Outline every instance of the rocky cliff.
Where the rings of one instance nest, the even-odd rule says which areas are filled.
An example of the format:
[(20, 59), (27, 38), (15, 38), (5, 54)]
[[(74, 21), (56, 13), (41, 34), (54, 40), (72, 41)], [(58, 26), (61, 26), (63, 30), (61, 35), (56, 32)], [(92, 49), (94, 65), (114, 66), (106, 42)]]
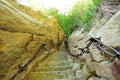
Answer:
[[(115, 1), (111, 2), (107, 1), (109, 2), (103, 2), (98, 9), (95, 14), (95, 18), (93, 19), (92, 28), (90, 31), (91, 32), (82, 33), (82, 30), (75, 30), (69, 38), (68, 40), (69, 44), (69, 49), (71, 53), (77, 54), (81, 51), (77, 49), (80, 48), (86, 47), (87, 41), (90, 37), (96, 37), (101, 38), (101, 42), (107, 45), (111, 46), (117, 50), (120, 51), (120, 6), (119, 4), (114, 2)], [(77, 77), (78, 77), (82, 80), (116, 80), (112, 73), (111, 66), (112, 63), (114, 63), (110, 61), (112, 60), (110, 59), (115, 60), (117, 59), (112, 59), (112, 57), (108, 55), (105, 54), (107, 53), (102, 52), (94, 45), (93, 44), (90, 48), (90, 53), (86, 54), (83, 54), (83, 55), (79, 57), (78, 62), (79, 66), (77, 71), (76, 72)], [(105, 49), (112, 53), (109, 49)], [(82, 66), (82, 69), (80, 69), (80, 66)], [(118, 62), (120, 61), (118, 60), (117, 60)], [(75, 46), (79, 46), (77, 47)], [(82, 64), (84, 65), (81, 65)]]
[[(51, 16), (49, 19), (45, 19), (39, 11), (34, 11), (29, 8), (23, 6), (18, 4), (11, 0), (6, 0), (8, 1), (2, 0), (0, 0), (0, 79), (3, 80), (7, 80), (15, 74), (19, 68), (25, 64), (34, 54), (39, 53), (36, 58), (21, 75), (16, 79), (18, 80), (18, 79), (22, 80), (22, 79), (34, 66), (37, 62), (37, 60), (42, 60), (43, 59), (49, 54), (58, 49), (63, 39), (64, 32), (61, 30), (57, 21), (54, 17)], [(44, 48), (39, 51), (40, 47), (43, 44), (45, 44)]]

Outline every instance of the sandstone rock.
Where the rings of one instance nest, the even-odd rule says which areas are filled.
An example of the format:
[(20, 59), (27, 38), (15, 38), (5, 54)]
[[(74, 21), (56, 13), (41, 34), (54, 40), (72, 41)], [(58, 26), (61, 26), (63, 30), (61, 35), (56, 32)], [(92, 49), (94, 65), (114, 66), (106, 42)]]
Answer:
[[(120, 25), (119, 27), (120, 23), (119, 25), (120, 17), (120, 11), (118, 11), (112, 18), (111, 17), (109, 21), (108, 19), (108, 22), (101, 28), (96, 31), (98, 31), (97, 34), (93, 33), (92, 35), (90, 34), (91, 36), (95, 37), (93, 36), (97, 37), (101, 36), (101, 41), (105, 44), (111, 46), (115, 48), (119, 46), (120, 43), (119, 42), (120, 38), (119, 40), (120, 36)], [(92, 66), (96, 72), (96, 74), (102, 78), (102, 79), (109, 80), (115, 80), (115, 79), (111, 72), (111, 63), (108, 63), (108, 60), (107, 62), (105, 58), (107, 57), (103, 57), (100, 53), (99, 50), (94, 47), (92, 49), (91, 47), (92, 58), (95, 62), (104, 61), (100, 63), (94, 63), (94, 66)], [(86, 64), (90, 65), (89, 66), (89, 68), (91, 63), (90, 62)], [(109, 73), (109, 78), (108, 76)]]
[(100, 78), (93, 76), (88, 79), (89, 80), (102, 80)]
[[(102, 55), (100, 50), (94, 45), (93, 44), (90, 48), (90, 55), (91, 61), (99, 62), (105, 60), (105, 57)], [(93, 53), (94, 53), (94, 54), (93, 55)]]
[[(75, 30), (69, 38), (69, 49), (72, 51), (70, 52), (74, 52), (77, 50), (75, 49), (74, 51), (73, 47), (77, 45), (77, 46), (81, 48), (85, 47), (87, 42), (86, 41), (91, 37), (101, 37), (101, 42), (102, 42), (107, 45), (111, 46), (118, 50), (120, 50), (120, 12), (118, 8), (115, 8), (114, 11), (110, 10), (111, 8), (112, 10), (114, 6), (110, 7), (109, 6), (104, 6), (104, 8), (102, 7), (102, 11), (103, 9), (105, 10), (103, 11), (107, 13), (104, 13), (104, 17), (100, 12), (101, 16), (99, 15), (96, 16), (94, 21), (93, 24), (94, 26), (89, 33), (84, 34), (79, 32), (81, 32), (80, 30), (76, 31)], [(110, 62), (110, 59), (106, 56), (102, 54), (106, 54), (104, 53), (97, 48), (93, 43), (90, 48), (90, 52), (89, 54), (85, 54), (81, 56), (85, 60), (84, 63), (85, 64), (83, 69), (81, 70), (76, 71), (77, 75), (78, 78), (79, 76), (81, 80), (86, 80), (84, 79), (89, 80), (115, 80), (114, 76), (112, 75), (111, 66), (112, 62)], [(99, 77), (94, 77), (94, 76), (98, 76)], [(109, 49), (106, 50), (110, 51)], [(81, 62), (82, 61), (78, 62), (81, 63)], [(91, 78), (87, 79), (89, 77)], [(105, 8), (106, 7), (106, 9), (104, 9)], [(109, 57), (111, 57), (110, 55)], [(93, 76), (91, 77), (89, 76)], [(112, 13), (113, 12), (113, 15)]]
[[(53, 52), (54, 51), (59, 47), (62, 42), (64, 34), (65, 33), (61, 30), (57, 21), (54, 17), (52, 17), (49, 19), (44, 19), (40, 13), (40, 11), (38, 12), (33, 11), (28, 9), (28, 8), (22, 6), (22, 7), (11, 0), (1, 0), (0, 3), (0, 8), (1, 6), (0, 13), (0, 79), (3, 80), (7, 80), (11, 77), (17, 72), (18, 68), (19, 67), (24, 65), (33, 55), (37, 53), (37, 52), (40, 53), (37, 57), (37, 59), (35, 60), (28, 66), (29, 68), (23, 72), (17, 80), (20, 79), (24, 78), (25, 74), (26, 76), (35, 64), (36, 65), (37, 60), (39, 59), (39, 60), (45, 57), (49, 52)], [(38, 51), (40, 47), (42, 44), (46, 44), (44, 48), (39, 52)]]
[(105, 43), (106, 45), (115, 46), (115, 47), (119, 46), (120, 42), (119, 39), (120, 41), (120, 11), (118, 11), (105, 25), (101, 28), (97, 34), (97, 36), (101, 36), (101, 41)]
[[(97, 75), (106, 80), (115, 80), (115, 79), (111, 72), (111, 63), (108, 62), (108, 61), (104, 61), (100, 63), (96, 63), (94, 64), (95, 70)], [(109, 77), (108, 75), (109, 73)]]
[(89, 71), (85, 65), (82, 70), (77, 70), (76, 73), (76, 77), (78, 77), (82, 80), (86, 80), (91, 74), (90, 75)]
[(75, 71), (79, 69), (79, 64), (78, 63), (74, 63), (73, 66), (72, 70)]

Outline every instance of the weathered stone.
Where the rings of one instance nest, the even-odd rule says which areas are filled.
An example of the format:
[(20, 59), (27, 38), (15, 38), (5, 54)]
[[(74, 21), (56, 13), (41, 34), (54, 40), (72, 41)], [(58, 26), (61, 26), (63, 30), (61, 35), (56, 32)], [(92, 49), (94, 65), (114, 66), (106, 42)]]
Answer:
[[(19, 68), (18, 67), (22, 66), (27, 63), (27, 62), (34, 54), (39, 53), (40, 53), (34, 61), (29, 65), (27, 70), (26, 70), (19, 76), (17, 80), (20, 79), (22, 80), (23, 79), (25, 75), (27, 75), (34, 65), (36, 65), (37, 60), (41, 59), (41, 60), (46, 56), (47, 56), (49, 52), (52, 52), (56, 50), (60, 45), (63, 39), (64, 33), (60, 28), (58, 23), (56, 19), (53, 17), (52, 17), (49, 19), (45, 19), (42, 15), (40, 11), (34, 11), (29, 9), (31, 8), (25, 8), (27, 7), (16, 4), (13, 0), (0, 0), (0, 8), (1, 6), (0, 13), (0, 79), (3, 80), (7, 80), (11, 77), (17, 72)], [(41, 48), (39, 47), (43, 44), (46, 44), (43, 49), (39, 52), (37, 51)]]
[(78, 77), (82, 80), (86, 80), (91, 74), (86, 66), (84, 66), (82, 70), (77, 70), (76, 73), (76, 77)]
[(119, 46), (120, 42), (120, 11), (118, 11), (105, 25), (101, 28), (97, 34), (97, 36), (101, 36), (101, 41), (105, 43), (107, 45), (114, 46), (112, 47), (116, 46), (115, 47)]
[(80, 79), (76, 77), (75, 74), (74, 70), (71, 68), (74, 66), (69, 63), (71, 62), (68, 62), (67, 55), (66, 51), (60, 51), (61, 49), (60, 47), (60, 50), (53, 53), (47, 57), (44, 61), (40, 62), (39, 61), (39, 65), (35, 66), (29, 74), (27, 74), (27, 76), (22, 80), (78, 80)]
[[(97, 75), (106, 80), (115, 80), (115, 79), (111, 72), (111, 63), (108, 62), (108, 61), (104, 61), (100, 63), (95, 63), (94, 66), (95, 70)], [(109, 73), (109, 77), (108, 75)]]
[[(92, 26), (94, 26), (89, 33), (84, 33), (86, 34), (81, 33), (81, 30), (77, 30), (73, 32), (71, 36), (70, 36), (68, 41), (70, 45), (69, 44), (69, 48), (72, 53), (77, 52), (77, 53), (81, 51), (76, 52), (77, 48), (74, 49), (74, 46), (78, 46), (80, 48), (84, 48), (86, 46), (87, 40), (91, 37), (101, 37), (101, 41), (102, 43), (112, 47), (118, 50), (120, 50), (120, 12), (118, 6), (113, 9), (114, 6), (108, 6), (107, 7), (106, 2), (104, 6), (102, 4), (99, 11), (95, 17), (95, 20), (94, 18)], [(99, 80), (115, 80), (114, 76), (112, 75), (111, 66), (112, 62), (110, 62), (110, 57), (112, 58), (111, 56), (107, 55), (106, 57), (106, 53), (105, 53), (97, 48), (93, 43), (90, 48), (90, 52), (91, 53), (87, 54), (86, 53), (81, 56), (84, 60), (79, 61), (79, 63), (84, 63), (84, 66), (82, 70), (80, 70), (76, 71), (77, 75), (78, 78), (79, 76), (81, 80)], [(111, 53), (111, 50), (106, 48), (106, 50), (110, 51)], [(98, 77), (93, 77), (95, 76), (97, 76)], [(115, 61), (118, 62), (118, 61), (119, 60)], [(91, 75), (92, 77), (90, 77)], [(114, 10), (111, 10), (112, 9)], [(105, 12), (107, 13), (104, 13)]]
[(88, 79), (89, 80), (102, 80), (100, 78), (93, 76)]
[[(94, 45), (93, 44), (90, 48), (90, 56), (91, 60), (90, 58), (91, 61), (99, 62), (105, 60), (105, 57), (102, 55), (100, 50)], [(94, 54), (93, 55), (93, 53), (94, 53)]]

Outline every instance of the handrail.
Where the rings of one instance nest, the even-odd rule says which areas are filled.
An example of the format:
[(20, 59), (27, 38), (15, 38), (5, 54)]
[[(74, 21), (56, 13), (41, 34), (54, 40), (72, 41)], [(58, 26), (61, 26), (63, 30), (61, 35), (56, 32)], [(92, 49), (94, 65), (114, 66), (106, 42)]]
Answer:
[[(87, 45), (85, 45), (87, 46), (83, 48), (79, 48), (77, 49), (82, 51), (81, 52), (77, 54), (72, 54), (69, 49), (68, 52), (71, 56), (76, 57), (81, 56), (85, 53), (89, 53), (90, 51), (89, 47), (94, 43), (94, 44), (99, 50), (104, 51), (104, 52), (112, 57), (117, 57), (119, 60), (120, 56), (120, 52), (118, 51), (114, 48), (110, 46), (103, 44), (100, 40), (100, 38), (95, 38), (91, 37), (88, 41)], [(105, 49), (102, 47), (104, 47), (108, 48), (114, 52), (114, 54), (111, 53)]]
[(25, 70), (30, 63), (35, 59), (36, 59), (36, 58), (39, 53), (41, 49), (43, 49), (46, 44), (42, 44), (36, 53), (36, 54), (33, 55), (24, 65), (19, 67), (19, 70), (8, 80), (14, 80), (15, 78), (16, 77)]

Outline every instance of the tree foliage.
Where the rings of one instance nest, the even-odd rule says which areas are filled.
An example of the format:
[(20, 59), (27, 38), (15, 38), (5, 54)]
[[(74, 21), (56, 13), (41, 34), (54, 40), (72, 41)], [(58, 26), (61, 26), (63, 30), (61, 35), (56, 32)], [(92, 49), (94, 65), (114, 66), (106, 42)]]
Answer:
[(64, 31), (65, 31), (67, 39), (69, 36), (72, 32), (72, 31), (78, 27), (80, 27), (84, 29), (84, 31), (89, 31), (90, 29), (91, 19), (92, 21), (93, 16), (95, 11), (99, 5), (101, 1), (99, 0), (82, 0), (84, 1), (78, 0), (71, 10), (69, 11), (68, 15), (62, 14), (58, 12), (59, 11), (54, 8), (51, 9), (47, 12), (50, 12), (49, 15), (54, 15), (58, 20), (59, 24)]

